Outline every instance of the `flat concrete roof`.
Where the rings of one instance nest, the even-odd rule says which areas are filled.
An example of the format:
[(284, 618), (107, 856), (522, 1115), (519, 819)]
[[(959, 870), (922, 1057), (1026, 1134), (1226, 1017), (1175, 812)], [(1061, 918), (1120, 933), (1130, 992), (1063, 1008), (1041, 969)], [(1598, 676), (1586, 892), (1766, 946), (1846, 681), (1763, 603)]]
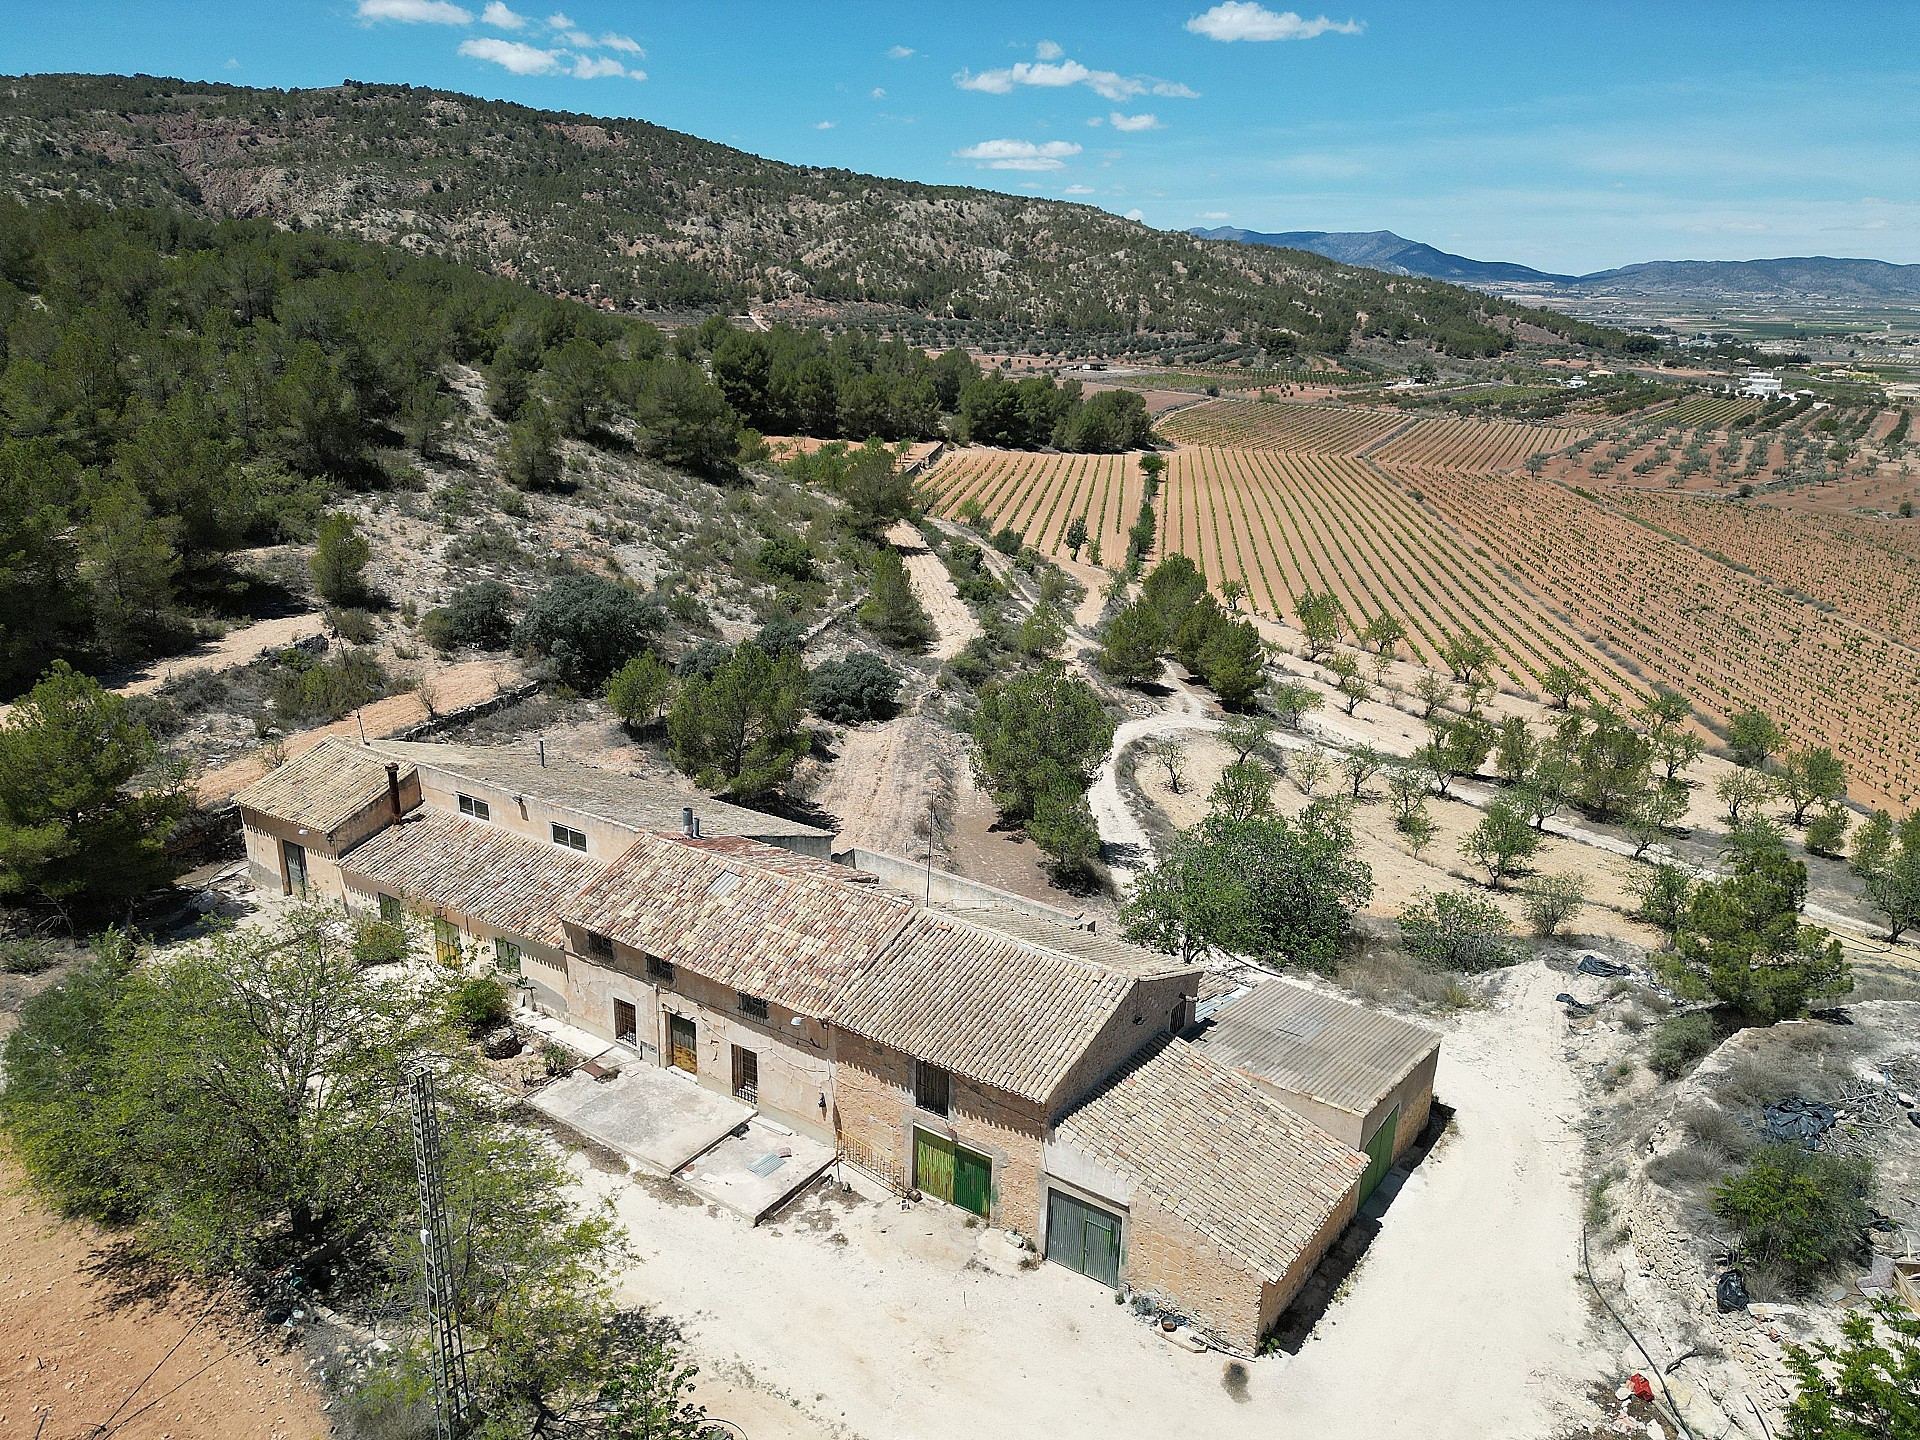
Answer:
[(536, 1092), (528, 1101), (535, 1109), (575, 1131), (626, 1156), (656, 1175), (669, 1176), (746, 1125), (755, 1113), (751, 1106), (708, 1089), (676, 1070), (652, 1064), (624, 1050), (599, 1056), (601, 1065), (617, 1063), (622, 1067), (615, 1077), (601, 1081), (578, 1069)]

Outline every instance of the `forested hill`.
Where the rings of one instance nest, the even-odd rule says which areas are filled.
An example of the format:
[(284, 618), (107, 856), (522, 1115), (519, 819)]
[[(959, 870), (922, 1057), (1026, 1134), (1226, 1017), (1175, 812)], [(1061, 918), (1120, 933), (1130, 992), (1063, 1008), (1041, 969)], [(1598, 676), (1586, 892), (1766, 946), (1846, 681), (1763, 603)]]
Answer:
[(909, 312), (1073, 336), (1179, 335), (1260, 345), (1272, 354), (1339, 351), (1362, 335), (1420, 342), (1459, 356), (1497, 354), (1519, 333), (1605, 348), (1627, 343), (1625, 335), (1444, 284), (1357, 270), (1305, 252), (1264, 250), (1155, 230), (1090, 207), (955, 186), (934, 186), (779, 163), (643, 122), (543, 111), (438, 90), (352, 83), (326, 90), (279, 91), (138, 77), (49, 75), (0, 80), (0, 191), (31, 199), (65, 194), (113, 205), (169, 207), (337, 230), (467, 262), (556, 292), (625, 307), (707, 309), (790, 299), (840, 307), (862, 302)]

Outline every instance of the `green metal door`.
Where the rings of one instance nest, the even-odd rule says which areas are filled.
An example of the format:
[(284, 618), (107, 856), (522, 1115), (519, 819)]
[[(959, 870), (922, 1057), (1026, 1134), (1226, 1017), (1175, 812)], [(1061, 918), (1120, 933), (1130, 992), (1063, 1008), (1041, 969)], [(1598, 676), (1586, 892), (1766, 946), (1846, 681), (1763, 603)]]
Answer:
[(992, 1163), (990, 1158), (956, 1146), (954, 1152), (953, 1204), (984, 1218), (989, 1215), (991, 1207), (991, 1183)]
[(954, 1199), (955, 1169), (955, 1146), (951, 1140), (916, 1128), (913, 1132), (915, 1144), (914, 1165), (914, 1186), (924, 1194), (949, 1202)]
[(1392, 1164), (1400, 1108), (1396, 1105), (1387, 1115), (1365, 1146), (1365, 1152), (1370, 1159), (1362, 1178), (1358, 1198), (1362, 1204), (1371, 1194)]
[(1058, 1191), (1050, 1191), (1047, 1237), (1047, 1258), (1110, 1287), (1118, 1286), (1121, 1250), (1121, 1218)]

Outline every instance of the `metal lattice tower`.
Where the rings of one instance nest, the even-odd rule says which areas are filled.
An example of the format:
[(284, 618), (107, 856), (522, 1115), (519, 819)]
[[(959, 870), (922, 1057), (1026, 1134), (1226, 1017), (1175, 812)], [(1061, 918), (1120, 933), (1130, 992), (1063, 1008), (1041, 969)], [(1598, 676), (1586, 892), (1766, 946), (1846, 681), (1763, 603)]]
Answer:
[(458, 1440), (472, 1421), (465, 1357), (453, 1298), (451, 1257), (438, 1117), (432, 1071), (421, 1065), (411, 1072), (409, 1090), (412, 1130), (418, 1178), (424, 1280), (431, 1337), (434, 1399), (437, 1440)]

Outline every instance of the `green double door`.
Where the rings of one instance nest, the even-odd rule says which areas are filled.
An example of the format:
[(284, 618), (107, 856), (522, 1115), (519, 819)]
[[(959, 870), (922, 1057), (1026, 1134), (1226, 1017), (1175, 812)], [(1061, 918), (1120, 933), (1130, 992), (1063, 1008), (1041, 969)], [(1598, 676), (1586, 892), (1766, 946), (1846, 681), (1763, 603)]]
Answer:
[(955, 1144), (951, 1139), (914, 1128), (914, 1186), (923, 1193), (953, 1204), (983, 1218), (990, 1214), (992, 1159)]
[(1119, 1282), (1122, 1231), (1120, 1217), (1056, 1190), (1048, 1191), (1047, 1258), (1114, 1288)]

